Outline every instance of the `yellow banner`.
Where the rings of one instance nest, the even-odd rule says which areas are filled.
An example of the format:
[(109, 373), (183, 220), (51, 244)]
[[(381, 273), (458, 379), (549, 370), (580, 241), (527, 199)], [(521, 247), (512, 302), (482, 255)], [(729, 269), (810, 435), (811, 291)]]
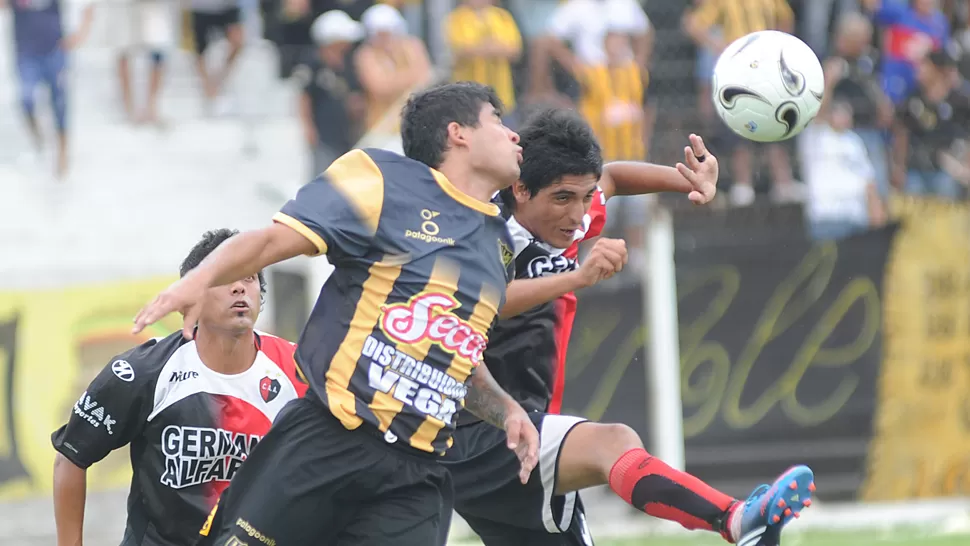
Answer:
[[(0, 292), (0, 499), (50, 493), (54, 452), (50, 440), (51, 433), (66, 422), (77, 399), (97, 373), (116, 355), (151, 337), (164, 336), (180, 327), (180, 317), (173, 315), (136, 337), (130, 334), (132, 320), (138, 309), (175, 279), (167, 277), (139, 281), (42, 291)], [(130, 479), (130, 466), (126, 449), (115, 452), (88, 471), (88, 488), (94, 490), (127, 486)]]
[(906, 198), (893, 203), (904, 224), (895, 239), (886, 273), (884, 304), (884, 355), (879, 384), (874, 438), (870, 446), (867, 480), (859, 497), (868, 501), (970, 495), (970, 206)]

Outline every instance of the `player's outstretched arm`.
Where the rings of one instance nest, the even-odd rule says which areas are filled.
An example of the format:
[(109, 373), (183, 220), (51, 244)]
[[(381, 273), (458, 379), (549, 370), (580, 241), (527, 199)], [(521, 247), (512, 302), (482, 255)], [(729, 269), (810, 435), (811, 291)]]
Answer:
[(506, 392), (497, 383), (483, 362), (477, 368), (467, 383), (468, 391), (465, 397), (465, 408), (483, 420), (506, 431), (508, 440), (508, 447), (515, 452), (521, 463), (520, 480), (525, 485), (538, 461), (539, 436), (535, 426), (523, 408)]
[(688, 194), (688, 198), (695, 204), (705, 204), (711, 201), (716, 193), (716, 187), (719, 171), (717, 158), (708, 151), (701, 137), (693, 134), (690, 137), (691, 146), (685, 147), (685, 162), (670, 167), (642, 162), (613, 162), (605, 165), (599, 184), (607, 200), (614, 195), (635, 195), (664, 192), (672, 192)]
[(554, 300), (572, 291), (591, 286), (611, 277), (621, 270), (628, 260), (626, 245), (624, 240), (599, 238), (578, 270), (567, 273), (532, 279), (516, 279), (507, 288), (506, 301), (501, 310), (501, 318), (512, 317), (535, 307)]
[(200, 312), (203, 293), (208, 288), (228, 284), (255, 274), (267, 266), (304, 254), (314, 254), (318, 252), (316, 245), (310, 239), (293, 228), (281, 223), (275, 223), (265, 228), (241, 233), (228, 239), (203, 260), (201, 264), (161, 293), (136, 316), (133, 332), (137, 333), (172, 312), (180, 312), (184, 315), (183, 334), (190, 340)]
[(54, 509), (57, 537), (57, 546), (82, 546), (83, 525), (86, 497), (86, 470), (77, 466), (63, 455), (56, 453), (53, 472), (53, 493)]

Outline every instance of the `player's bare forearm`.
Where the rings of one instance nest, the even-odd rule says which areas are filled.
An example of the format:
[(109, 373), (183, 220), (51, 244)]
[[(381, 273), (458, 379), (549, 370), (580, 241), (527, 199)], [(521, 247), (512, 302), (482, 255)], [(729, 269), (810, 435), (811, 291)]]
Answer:
[(508, 286), (506, 294), (506, 301), (500, 312), (500, 318), (508, 318), (522, 313), (539, 305), (552, 301), (570, 292), (586, 287), (588, 284), (582, 274), (578, 270), (567, 273), (531, 279), (516, 279)]
[(54, 511), (58, 546), (82, 546), (83, 524), (86, 496), (86, 471), (73, 463), (58, 452), (55, 458), (53, 477), (53, 491)]
[(266, 267), (293, 257), (306, 254), (314, 254), (318, 251), (311, 241), (290, 227), (275, 223), (265, 228), (241, 233), (226, 240), (197, 267), (187, 275), (201, 275), (206, 285), (212, 287), (225, 285), (256, 274)]
[(484, 421), (504, 430), (510, 409), (519, 407), (517, 402), (499, 386), (483, 361), (478, 367), (473, 375), (467, 382), (468, 389), (465, 398), (465, 408)]
[(676, 168), (642, 162), (634, 162), (622, 161), (605, 164), (600, 182), (600, 186), (607, 199), (615, 195), (635, 195), (664, 192), (672, 192), (688, 194), (695, 189), (688, 180), (681, 175)]

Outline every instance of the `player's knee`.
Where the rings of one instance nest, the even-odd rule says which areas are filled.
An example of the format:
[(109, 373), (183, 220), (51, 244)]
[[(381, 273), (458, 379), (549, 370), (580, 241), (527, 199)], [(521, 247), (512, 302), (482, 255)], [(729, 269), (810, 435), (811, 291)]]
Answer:
[(643, 444), (639, 434), (633, 429), (627, 425), (620, 423), (600, 424), (603, 429), (600, 435), (604, 445), (608, 447), (612, 453), (619, 455), (633, 449), (642, 448)]
[(150, 54), (151, 63), (154, 68), (159, 68), (164, 63), (165, 57), (164, 53), (158, 50), (154, 50)]

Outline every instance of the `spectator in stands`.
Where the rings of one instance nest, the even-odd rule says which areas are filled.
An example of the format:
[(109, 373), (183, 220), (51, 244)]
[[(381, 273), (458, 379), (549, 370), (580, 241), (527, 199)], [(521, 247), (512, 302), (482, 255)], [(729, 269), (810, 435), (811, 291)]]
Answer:
[(412, 90), (429, 84), (434, 76), (426, 48), (422, 41), (408, 34), (405, 20), (394, 7), (384, 4), (378, 4), (366, 10), (361, 19), (369, 39), (358, 49), (355, 60), (355, 67), (367, 100), (366, 129), (372, 128), (388, 111), (394, 104)]
[(505, 105), (507, 114), (516, 108), (511, 64), (518, 60), (522, 52), (522, 39), (512, 15), (504, 9), (493, 5), (493, 0), (467, 0), (450, 13), (445, 23), (445, 32), (453, 61), (452, 81), (473, 81), (491, 86)]
[[(707, 0), (685, 18), (685, 30), (698, 46), (710, 48), (719, 55), (726, 46), (738, 38), (752, 32), (771, 29), (792, 32), (794, 21), (792, 10), (786, 0)], [(731, 202), (737, 206), (751, 205), (755, 199), (754, 183), (753, 144), (730, 131), (726, 126), (722, 125), (723, 138), (733, 147), (731, 166), (733, 181), (729, 195)], [(782, 143), (766, 146), (772, 178), (772, 197), (775, 202), (797, 201), (801, 190), (794, 182), (789, 153)], [(715, 33), (714, 28), (721, 29)]]
[(893, 104), (883, 92), (877, 71), (878, 63), (878, 52), (871, 46), (873, 31), (871, 23), (867, 17), (857, 12), (844, 15), (838, 20), (834, 45), (834, 54), (824, 61), (825, 85), (822, 116), (833, 99), (846, 101), (852, 105), (854, 131), (864, 142), (874, 170), (874, 177), (881, 194), (885, 199), (889, 192), (889, 163), (885, 136), (892, 123), (894, 112)]
[(363, 26), (343, 11), (333, 10), (319, 16), (311, 28), (312, 37), (319, 47), (316, 60), (310, 64), (303, 90), (299, 111), (306, 141), (312, 157), (312, 179), (322, 172), (337, 158), (351, 149), (358, 135), (356, 130), (365, 110), (365, 101), (356, 80), (352, 63), (346, 54), (365, 34)]
[[(37, 87), (44, 83), (48, 88), (57, 131), (57, 155), (55, 172), (59, 178), (66, 174), (68, 165), (67, 104), (66, 73), (68, 51), (78, 46), (89, 33), (93, 17), (93, 5), (84, 6), (81, 23), (76, 32), (65, 36), (61, 0), (12, 0), (15, 60), (20, 86), (21, 104), (33, 142), (38, 152), (44, 148), (44, 141), (35, 113)], [(1, 8), (7, 0), (0, 0)]]
[(947, 199), (957, 199), (963, 193), (960, 183), (970, 183), (968, 172), (970, 161), (967, 144), (970, 127), (970, 97), (959, 87), (960, 79), (956, 69), (957, 59), (949, 48), (931, 52), (920, 65), (918, 73), (918, 87), (903, 102), (898, 112), (894, 129), (893, 182), (907, 193), (934, 196)]
[(537, 40), (530, 59), (530, 93), (541, 98), (556, 96), (557, 101), (562, 102), (551, 71), (553, 60), (571, 74), (576, 74), (579, 65), (601, 65), (606, 64), (607, 56), (604, 45), (610, 16), (623, 23), (619, 30), (632, 37), (634, 58), (645, 72), (649, 67), (653, 36), (649, 20), (640, 4), (635, 0), (566, 0), (556, 8), (548, 24), (545, 36)]
[[(697, 112), (703, 127), (713, 127), (716, 120), (714, 105), (711, 99), (712, 95), (711, 83), (713, 72), (719, 53), (709, 46), (698, 44), (695, 65), (695, 80), (697, 92)], [(686, 25), (686, 19), (707, 0), (694, 0), (693, 5), (685, 12), (681, 23)], [(713, 25), (708, 31), (716, 39), (720, 39), (721, 28)]]
[(805, 209), (807, 223), (810, 237), (815, 240), (839, 239), (883, 225), (886, 220), (886, 210), (877, 188), (874, 177), (875, 173), (862, 140), (852, 129), (853, 109), (849, 102), (838, 98), (831, 101), (824, 117), (811, 125), (798, 138), (798, 145), (808, 190)]
[[(178, 45), (176, 4), (167, 0), (114, 0), (101, 5), (107, 15), (107, 35), (112, 45), (118, 52), (118, 76), (126, 117), (133, 123), (161, 124), (158, 112), (158, 100), (163, 78), (165, 56)], [(136, 113), (131, 86), (130, 56), (137, 50), (146, 50), (150, 53), (151, 63), (148, 92), (145, 106), (140, 115)]]
[[(577, 64), (575, 76), (581, 86), (580, 111), (591, 127), (600, 143), (604, 161), (644, 161), (647, 157), (647, 148), (652, 127), (652, 114), (646, 104), (646, 89), (648, 77), (634, 56), (631, 36), (625, 32), (627, 22), (620, 18), (620, 13), (608, 16), (603, 48), (606, 54), (605, 62), (597, 64)], [(643, 240), (649, 200), (645, 194), (607, 201), (608, 218), (619, 221), (630, 249), (629, 261), (632, 271), (640, 270), (646, 259), (642, 254)]]
[(315, 20), (322, 14), (332, 10), (342, 10), (352, 18), (359, 21), (364, 12), (374, 4), (374, 0), (261, 0), (264, 24), (266, 28), (267, 38), (274, 42), (279, 50), (280, 60), (280, 77), (289, 78), (297, 68), (313, 61), (316, 56), (310, 29)]
[[(241, 19), (239, 0), (189, 0), (197, 69), (201, 79), (207, 111), (224, 114), (228, 106), (225, 99), (219, 98), (228, 75), (242, 47), (244, 35)], [(221, 33), (228, 41), (229, 49), (221, 69), (213, 70), (208, 66), (205, 56), (214, 37)]]
[(890, 0), (864, 0), (865, 6), (872, 14), (882, 33), (883, 52), (882, 57), (883, 87), (887, 94), (894, 103), (899, 104), (917, 88), (917, 69), (926, 55), (932, 51), (939, 50), (948, 44), (950, 37), (949, 23), (939, 8), (939, 0), (912, 0), (908, 3), (894, 2)]
[(801, 34), (806, 42), (821, 59), (828, 55), (830, 28), (830, 22), (840, 20), (846, 14), (859, 12), (859, 0), (809, 0), (803, 2), (800, 20)]

